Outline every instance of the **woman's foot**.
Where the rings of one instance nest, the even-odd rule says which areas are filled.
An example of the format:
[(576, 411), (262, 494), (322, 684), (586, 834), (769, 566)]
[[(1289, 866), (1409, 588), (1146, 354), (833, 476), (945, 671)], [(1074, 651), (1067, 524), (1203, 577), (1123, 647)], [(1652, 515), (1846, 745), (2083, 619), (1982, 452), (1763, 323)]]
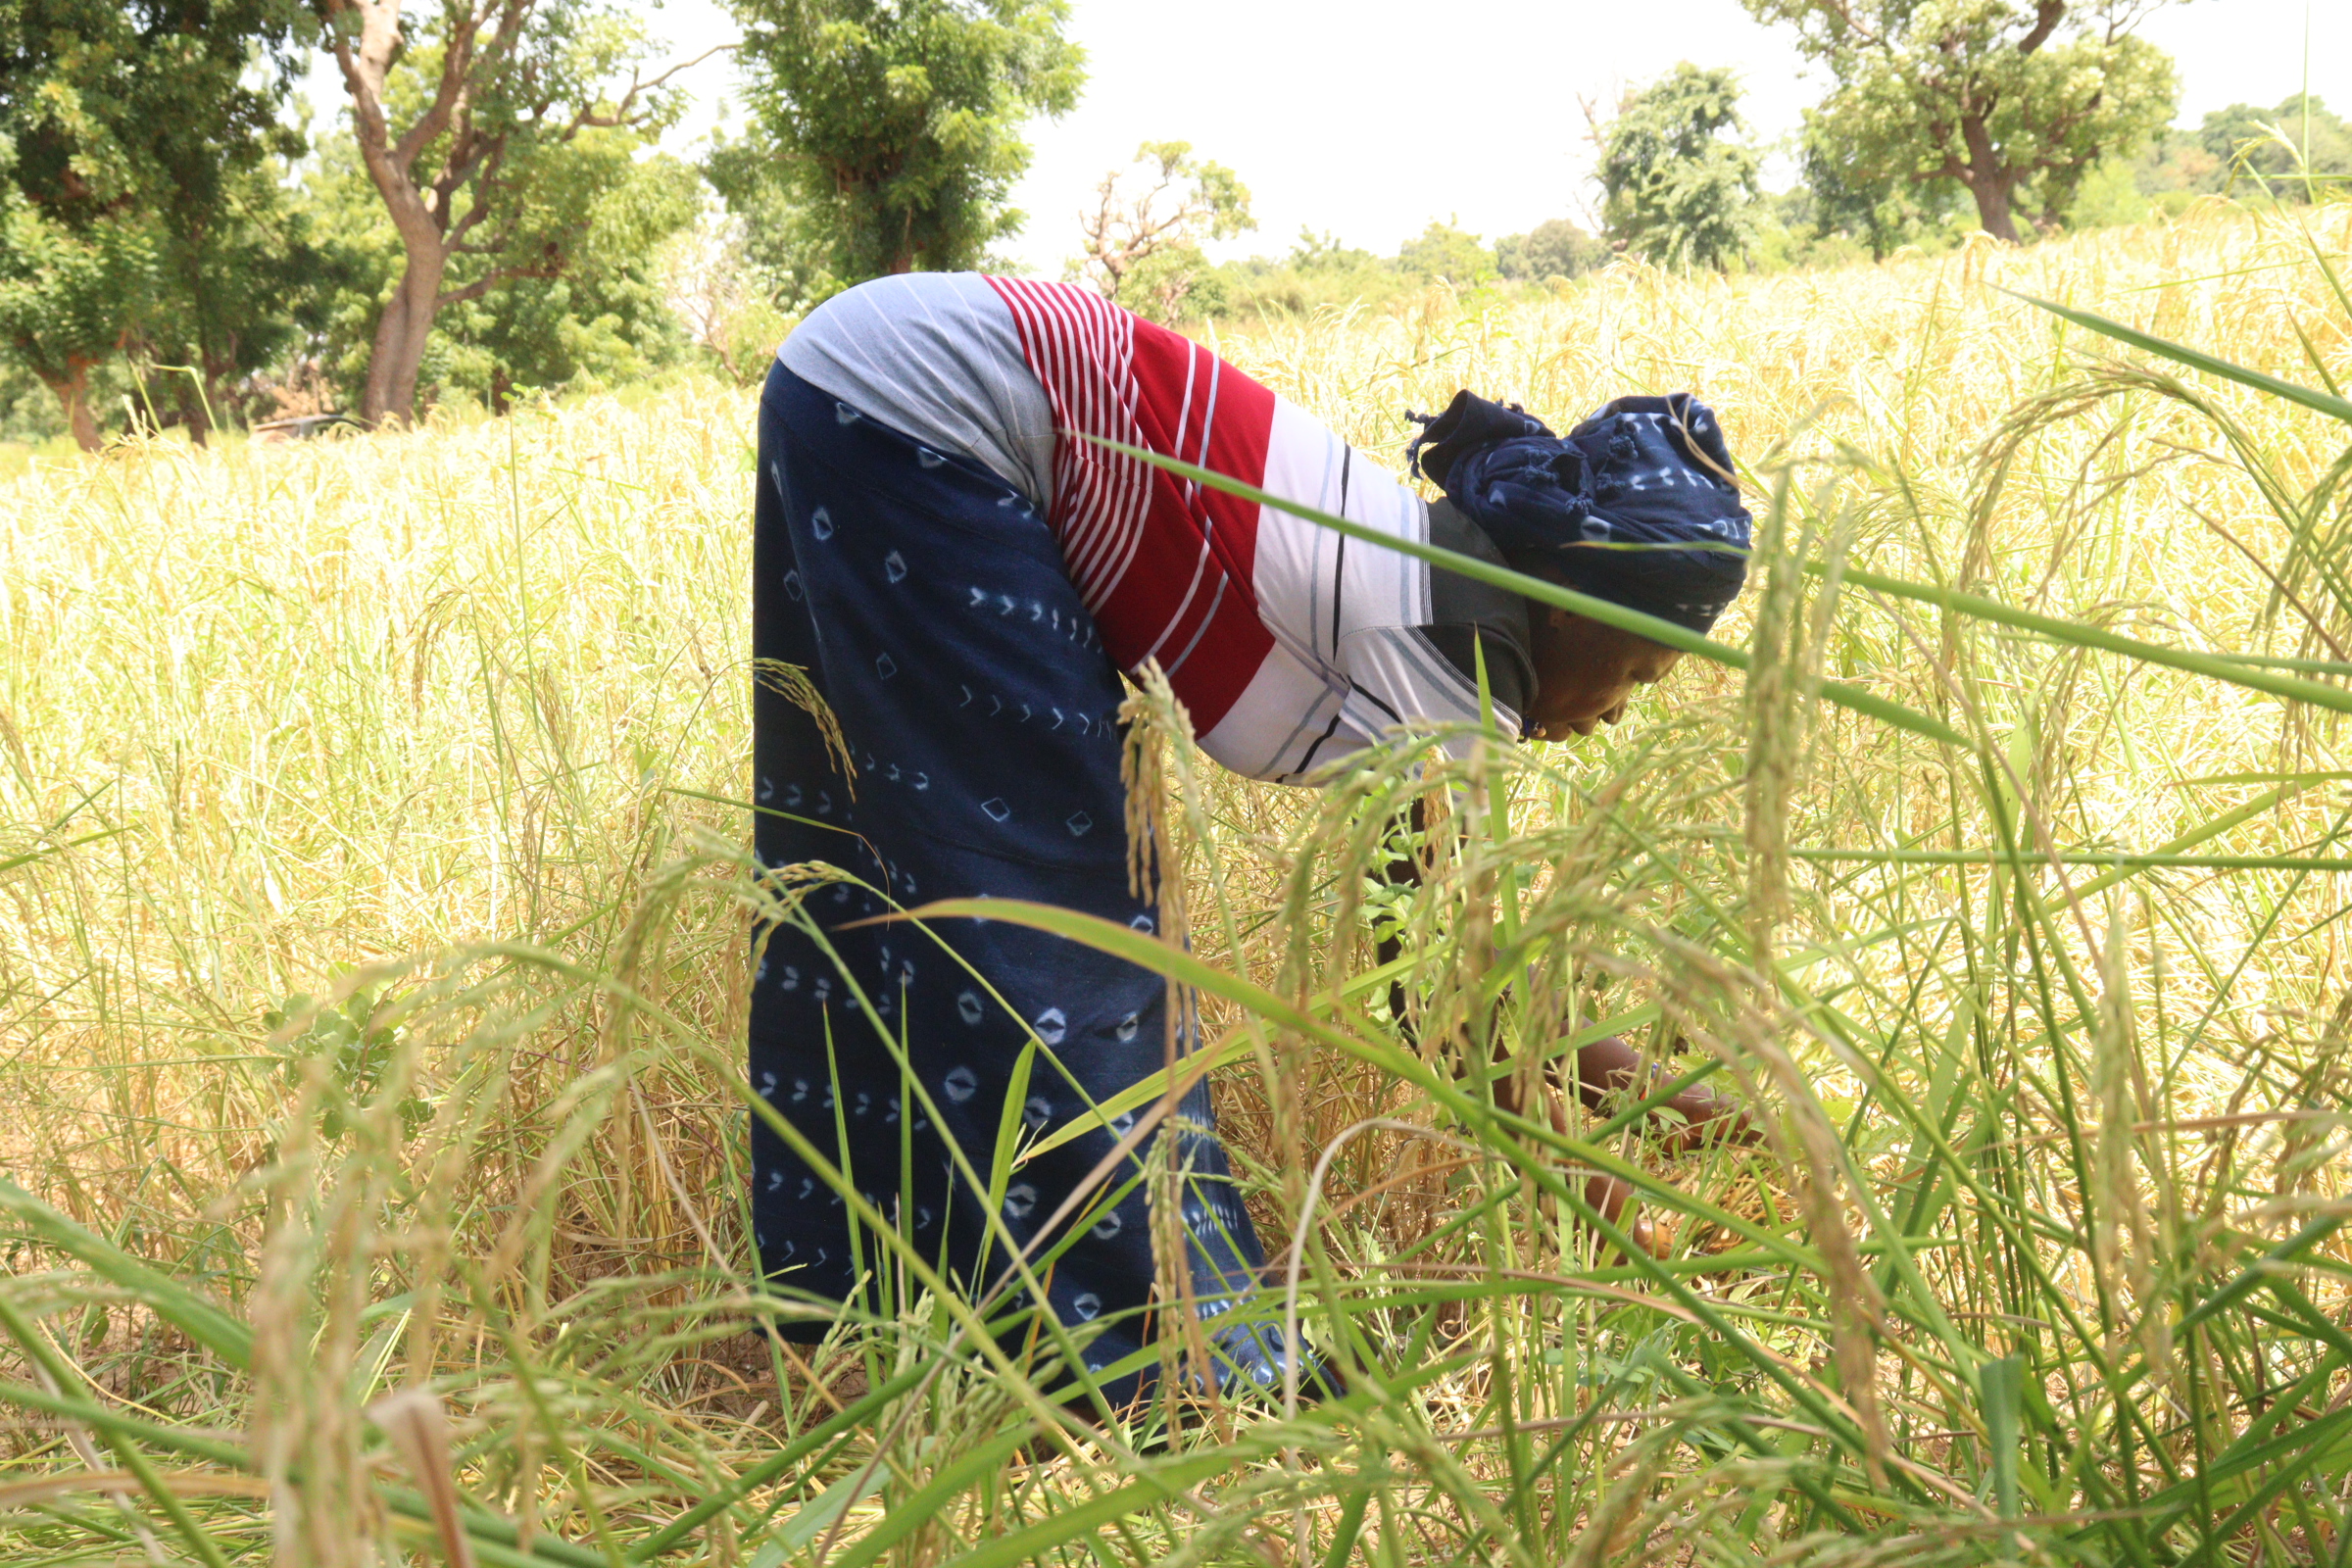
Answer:
[(1657, 1229), (1641, 1209), (1629, 1185), (1620, 1179), (1604, 1175), (1588, 1177), (1584, 1189), (1585, 1201), (1600, 1216), (1625, 1234), (1639, 1251), (1650, 1257), (1664, 1256), (1664, 1250)]

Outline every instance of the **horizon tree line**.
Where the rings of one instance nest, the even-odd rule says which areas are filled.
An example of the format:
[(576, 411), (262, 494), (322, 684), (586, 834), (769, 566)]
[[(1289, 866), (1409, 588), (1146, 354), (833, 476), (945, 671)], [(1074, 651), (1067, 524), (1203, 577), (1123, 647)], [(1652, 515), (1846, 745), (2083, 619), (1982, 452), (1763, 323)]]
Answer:
[[(261, 392), (355, 411), (369, 426), (415, 419), (421, 388), (465, 392), (499, 410), (525, 389), (643, 373), (677, 353), (676, 284), (657, 259), (701, 224), (704, 268), (768, 330), (841, 287), (887, 271), (978, 266), (1025, 221), (1008, 198), (1031, 156), (1022, 127), (1074, 107), (1086, 76), (1064, 0), (730, 0), (743, 31), (745, 128), (691, 164), (656, 146), (686, 107), (685, 77), (701, 60), (667, 60), (631, 10), (601, 0), (31, 0), (0, 12), (0, 356), (85, 449), (101, 445), (116, 403), (127, 422), (182, 424), (200, 442), (221, 421), (257, 413)], [(1768, 197), (1732, 72), (1682, 65), (1593, 119), (1598, 235), (1565, 218), (1491, 245), (1438, 222), (1388, 262), (1310, 234), (1283, 261), (1211, 267), (1200, 247), (1253, 226), (1241, 177), (1181, 142), (1146, 143), (1133, 169), (1106, 176), (1073, 270), (1123, 302), (1164, 318), (1282, 300), (1320, 277), (1570, 277), (1623, 252), (1675, 268), (1740, 266), (1768, 222), (1849, 239), (1880, 257), (1972, 212), (1984, 231), (2012, 242), (2064, 223), (2101, 169), (2136, 156), (2140, 187), (2201, 190), (2248, 177), (2308, 198), (2318, 175), (2352, 175), (2352, 134), (2315, 99), (2222, 112), (2197, 132), (2167, 131), (2178, 94), (2172, 61), (2132, 31), (2142, 0), (1741, 0), (1759, 20), (1788, 26), (1833, 83), (1798, 136), (1799, 190)], [(294, 86), (322, 55), (345, 92), (337, 122), (314, 132)]]

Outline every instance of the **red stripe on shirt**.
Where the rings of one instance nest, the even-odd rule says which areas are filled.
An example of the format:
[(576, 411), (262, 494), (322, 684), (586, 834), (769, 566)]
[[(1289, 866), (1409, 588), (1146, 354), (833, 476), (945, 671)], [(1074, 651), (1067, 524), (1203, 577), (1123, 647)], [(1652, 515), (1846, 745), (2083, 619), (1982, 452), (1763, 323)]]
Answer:
[(1252, 484), (1262, 483), (1274, 405), (1271, 392), (1182, 336), (1146, 322), (1080, 286), (989, 278), (1012, 313), (1026, 362), (1045, 389), (1057, 428), (1049, 519), (1062, 545), (1067, 566), (1113, 659), (1130, 672), (1155, 657), (1200, 734), (1214, 728), (1248, 686), (1274, 644), (1257, 612), (1252, 585), (1257, 507), (1076, 438), (1073, 432), (1112, 439), (1203, 466)]

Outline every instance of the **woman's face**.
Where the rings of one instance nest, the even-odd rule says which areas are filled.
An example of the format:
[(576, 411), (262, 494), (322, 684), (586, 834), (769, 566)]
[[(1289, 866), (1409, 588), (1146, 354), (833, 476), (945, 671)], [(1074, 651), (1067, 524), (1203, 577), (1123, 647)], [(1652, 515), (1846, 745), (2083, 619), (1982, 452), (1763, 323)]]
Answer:
[(1592, 733), (1599, 724), (1617, 722), (1638, 687), (1661, 681), (1681, 658), (1680, 652), (1618, 628), (1554, 608), (1532, 607), (1532, 653), (1538, 689), (1529, 719), (1536, 737), (1552, 742)]

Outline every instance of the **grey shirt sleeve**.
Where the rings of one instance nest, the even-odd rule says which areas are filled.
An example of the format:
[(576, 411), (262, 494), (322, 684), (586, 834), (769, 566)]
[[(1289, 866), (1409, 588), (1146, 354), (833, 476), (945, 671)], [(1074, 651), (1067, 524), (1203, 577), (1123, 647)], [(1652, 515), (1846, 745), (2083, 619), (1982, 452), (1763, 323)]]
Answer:
[(925, 446), (976, 462), (1021, 491), (1042, 512), (1050, 506), (1055, 439), (1051, 401), (1024, 357), (1013, 316), (984, 276), (970, 273), (906, 273), (870, 280), (828, 300), (797, 327), (778, 350), (783, 366), (816, 387)]

